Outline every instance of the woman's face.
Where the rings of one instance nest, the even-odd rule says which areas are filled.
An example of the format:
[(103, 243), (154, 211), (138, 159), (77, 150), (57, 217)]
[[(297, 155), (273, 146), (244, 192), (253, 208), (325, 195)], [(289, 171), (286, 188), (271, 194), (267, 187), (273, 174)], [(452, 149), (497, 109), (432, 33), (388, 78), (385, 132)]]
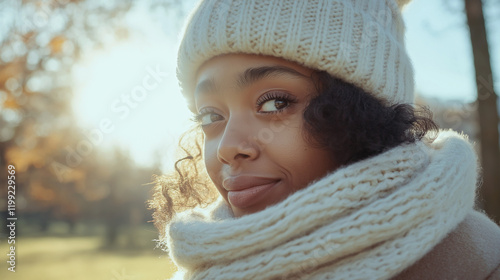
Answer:
[(200, 67), (196, 77), (195, 101), (198, 114), (197, 119), (201, 122), (204, 133), (204, 158), (208, 174), (222, 196), (227, 201), (236, 217), (256, 212), (281, 201), (291, 194), (303, 188), (335, 168), (336, 164), (327, 151), (310, 145), (304, 138), (304, 127), (303, 112), (311, 98), (317, 94), (315, 86), (311, 79), (312, 70), (282, 59), (253, 55), (231, 54), (213, 58)]

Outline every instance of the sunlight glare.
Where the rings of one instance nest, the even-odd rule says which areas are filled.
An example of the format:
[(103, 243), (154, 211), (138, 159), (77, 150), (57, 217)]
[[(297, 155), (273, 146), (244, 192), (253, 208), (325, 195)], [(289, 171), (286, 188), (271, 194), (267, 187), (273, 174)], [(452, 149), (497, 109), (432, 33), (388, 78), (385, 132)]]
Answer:
[(179, 135), (191, 125), (190, 114), (180, 93), (175, 75), (175, 57), (176, 52), (173, 44), (158, 29), (150, 28), (147, 32), (132, 36), (128, 40), (116, 43), (104, 49), (95, 51), (85, 56), (79, 64), (75, 65), (73, 71), (75, 96), (73, 102), (73, 109), (81, 127), (83, 126), (82, 137), (86, 137), (92, 130), (100, 129), (104, 121), (105, 127), (110, 128), (99, 145), (108, 148), (117, 145), (130, 151), (130, 155), (137, 163), (150, 166), (161, 162), (165, 169), (170, 169), (173, 161), (172, 157)]

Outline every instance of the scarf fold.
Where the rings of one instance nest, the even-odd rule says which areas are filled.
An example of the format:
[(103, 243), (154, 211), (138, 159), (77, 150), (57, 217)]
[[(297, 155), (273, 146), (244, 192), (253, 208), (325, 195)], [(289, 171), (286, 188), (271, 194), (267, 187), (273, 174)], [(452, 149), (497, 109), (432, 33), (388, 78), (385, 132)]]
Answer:
[(183, 273), (184, 279), (385, 279), (393, 277), (425, 255), (462, 221), (473, 208), (477, 178), (477, 159), (473, 148), (464, 137), (452, 131), (441, 131), (434, 141), (426, 138), (415, 143), (401, 145), (376, 156), (339, 169), (291, 195), (281, 202), (256, 213), (237, 218), (232, 217), (231, 210), (221, 198), (208, 209), (198, 209), (179, 214), (167, 227), (167, 245), (172, 259)]

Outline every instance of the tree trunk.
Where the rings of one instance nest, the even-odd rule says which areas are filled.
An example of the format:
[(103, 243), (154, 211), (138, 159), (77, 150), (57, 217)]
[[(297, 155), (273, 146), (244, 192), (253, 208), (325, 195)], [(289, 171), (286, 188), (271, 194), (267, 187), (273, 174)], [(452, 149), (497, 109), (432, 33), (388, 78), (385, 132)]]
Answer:
[(481, 0), (465, 0), (465, 7), (470, 34), (476, 76), (478, 112), (480, 129), (481, 159), (483, 183), (480, 190), (484, 205), (484, 209), (490, 217), (494, 218), (498, 223), (500, 220), (500, 150), (498, 126), (499, 124), (499, 118), (497, 108), (497, 96), (494, 91), (493, 78), (490, 62), (490, 58), (482, 4)]

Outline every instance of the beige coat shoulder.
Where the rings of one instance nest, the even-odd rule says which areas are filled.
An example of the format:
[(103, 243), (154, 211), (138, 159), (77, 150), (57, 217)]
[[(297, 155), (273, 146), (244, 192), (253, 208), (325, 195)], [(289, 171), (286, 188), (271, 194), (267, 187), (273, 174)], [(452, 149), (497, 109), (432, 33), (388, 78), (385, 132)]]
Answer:
[(438, 279), (495, 280), (500, 280), (500, 228), (483, 214), (475, 211), (466, 217), (464, 221), (430, 252), (412, 266), (393, 279), (401, 280), (422, 279)]

